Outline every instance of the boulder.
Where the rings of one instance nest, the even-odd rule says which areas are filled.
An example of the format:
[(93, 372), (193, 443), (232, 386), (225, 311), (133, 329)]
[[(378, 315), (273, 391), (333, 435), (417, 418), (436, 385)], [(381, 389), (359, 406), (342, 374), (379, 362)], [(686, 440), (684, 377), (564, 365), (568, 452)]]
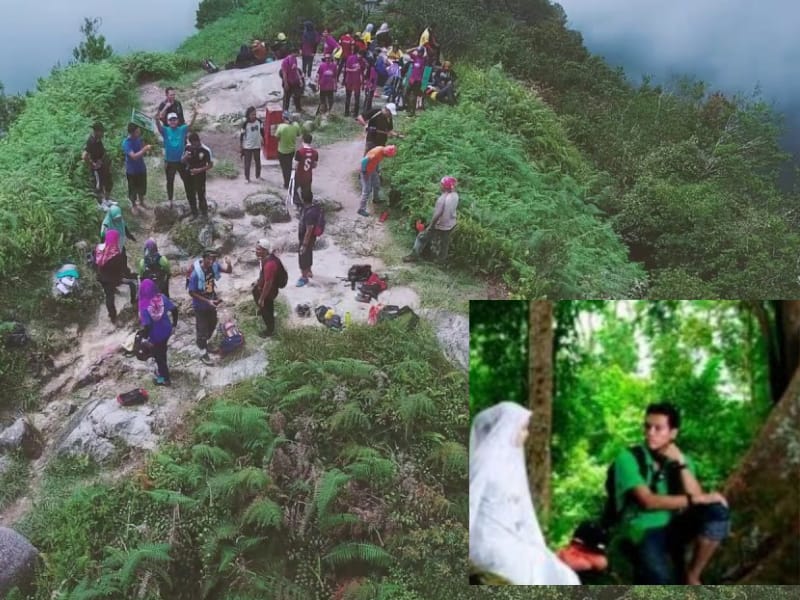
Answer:
[(3, 455), (0, 455), (0, 479), (2, 479), (5, 474), (10, 470), (13, 464), (13, 461), (11, 457)]
[(250, 215), (261, 215), (266, 216), (270, 223), (291, 221), (291, 216), (286, 209), (284, 198), (272, 193), (258, 193), (248, 196), (244, 201), (246, 213)]
[(158, 439), (153, 430), (154, 409), (146, 405), (130, 407), (120, 407), (115, 398), (90, 400), (73, 416), (57, 441), (56, 446), (58, 454), (87, 454), (99, 462), (109, 458), (115, 450), (116, 445), (152, 450), (156, 448)]
[(455, 366), (467, 371), (469, 360), (469, 328), (468, 317), (441, 309), (427, 309), (419, 312), (433, 324), (437, 337), (445, 355)]
[(0, 435), (0, 451), (16, 451), (21, 450), (24, 455), (31, 460), (37, 458), (41, 455), (43, 448), (43, 442), (40, 432), (34, 428), (32, 424), (25, 418), (19, 418), (9, 427), (4, 430)]
[(269, 229), (270, 222), (268, 218), (262, 215), (253, 217), (250, 222), (251, 226), (258, 228)]
[(326, 213), (333, 212), (337, 212), (342, 210), (343, 206), (341, 202), (332, 199), (321, 197), (315, 195), (314, 198), (315, 203), (318, 203), (322, 205)]
[(154, 222), (153, 227), (155, 232), (165, 232), (170, 230), (182, 217), (182, 211), (176, 206), (170, 207), (168, 203), (156, 205), (153, 212), (154, 216)]
[(218, 214), (222, 217), (230, 219), (239, 219), (245, 217), (245, 211), (241, 207), (235, 206), (228, 206), (220, 210)]
[(32, 582), (39, 552), (27, 539), (15, 531), (4, 527), (0, 527), (0, 598), (5, 597), (12, 588), (17, 587), (25, 590)]

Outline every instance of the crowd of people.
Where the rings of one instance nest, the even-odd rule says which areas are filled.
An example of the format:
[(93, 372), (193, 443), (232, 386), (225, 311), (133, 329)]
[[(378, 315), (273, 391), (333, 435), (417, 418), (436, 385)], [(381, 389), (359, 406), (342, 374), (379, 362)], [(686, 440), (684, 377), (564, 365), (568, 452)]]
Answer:
[[(336, 40), (327, 29), (319, 33), (307, 20), (298, 44), (291, 44), (283, 33), (269, 46), (257, 39), (250, 49), (252, 59), (265, 61), (270, 53), (281, 62), (279, 74), (284, 91), (283, 122), (275, 130), (284, 188), (294, 187), (294, 200), (298, 213), (298, 287), (308, 285), (313, 276), (313, 246), (325, 227), (324, 208), (313, 200), (313, 172), (320, 159), (311, 134), (300, 126), (301, 96), (318, 50), (324, 54), (316, 73), (322, 111), (331, 111), (335, 92), (340, 83), (345, 84), (345, 114), (354, 116), (364, 128), (366, 141), (359, 167), (361, 192), (358, 215), (369, 218), (368, 202), (381, 203), (380, 161), (395, 156), (399, 150), (388, 139), (403, 137), (393, 128), (398, 109), (396, 101), (373, 109), (371, 100), (380, 89), (389, 94), (398, 87), (393, 78), (406, 76), (409, 96), (405, 104), (415, 108), (425, 68), (435, 67), (439, 73), (450, 73), (448, 85), (437, 91), (439, 98), (454, 98), (450, 63), (437, 64), (440, 49), (430, 26), (424, 31), (418, 46), (405, 55), (392, 43), (389, 25), (384, 23), (375, 33), (371, 24), (360, 34), (348, 29)], [(100, 210), (104, 211), (99, 242), (92, 253), (92, 262), (105, 295), (105, 302), (110, 322), (117, 323), (116, 290), (123, 285), (129, 288), (131, 305), (137, 309), (141, 338), (148, 343), (158, 368), (153, 381), (158, 385), (171, 384), (166, 347), (178, 320), (178, 309), (170, 294), (171, 265), (153, 239), (146, 240), (134, 273), (128, 265), (127, 241), (137, 242), (127, 225), (120, 205), (110, 197), (113, 187), (111, 161), (103, 143), (104, 126), (96, 122), (81, 154), (87, 166)], [(188, 122), (174, 88), (168, 87), (152, 119), (163, 144), (167, 202), (174, 207), (175, 175), (181, 179), (192, 219), (207, 219), (206, 176), (214, 164), (211, 149), (203, 143), (198, 132), (192, 130), (199, 112), (195, 107)], [(213, 364), (207, 346), (218, 325), (217, 311), (222, 302), (215, 287), (222, 274), (233, 272), (229, 259), (221, 266), (217, 252), (208, 248), (193, 262), (186, 276), (186, 289), (195, 315), (196, 343), (202, 363)], [(261, 337), (275, 335), (275, 300), (289, 275), (266, 237), (254, 247), (259, 261), (258, 278), (251, 291), (264, 325)], [(436, 203), (430, 225), (418, 235), (408, 261), (417, 260), (433, 241), (439, 249), (439, 261), (447, 258), (450, 233), (455, 226), (458, 197), (455, 177), (445, 176), (440, 183), (442, 193)], [(131, 211), (135, 214), (147, 207), (147, 170), (144, 158), (154, 148), (143, 140), (141, 126), (130, 122), (122, 145)], [(253, 105), (246, 109), (239, 136), (245, 181), (260, 180), (265, 128)], [(296, 113), (287, 110), (294, 100)]]

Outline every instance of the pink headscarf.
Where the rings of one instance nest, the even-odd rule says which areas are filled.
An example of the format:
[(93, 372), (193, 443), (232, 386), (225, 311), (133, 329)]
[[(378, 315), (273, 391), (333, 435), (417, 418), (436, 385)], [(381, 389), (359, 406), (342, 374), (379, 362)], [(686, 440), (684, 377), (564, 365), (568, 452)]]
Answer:
[(98, 245), (95, 249), (95, 263), (100, 267), (104, 266), (113, 258), (120, 253), (119, 244), (119, 232), (113, 229), (108, 229), (105, 234), (105, 241), (104, 245)]
[(139, 294), (138, 306), (140, 314), (140, 319), (142, 319), (141, 313), (146, 310), (150, 315), (153, 321), (158, 321), (164, 316), (164, 305), (163, 298), (155, 282), (150, 279), (143, 279), (140, 285)]

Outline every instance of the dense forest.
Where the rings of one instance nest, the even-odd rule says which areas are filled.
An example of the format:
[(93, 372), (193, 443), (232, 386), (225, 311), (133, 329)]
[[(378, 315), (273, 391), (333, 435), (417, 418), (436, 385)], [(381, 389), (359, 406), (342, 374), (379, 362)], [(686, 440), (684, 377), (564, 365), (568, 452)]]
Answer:
[[(798, 488), (797, 421), (800, 385), (797, 350), (800, 346), (800, 302), (681, 301), (618, 301), (502, 302), (473, 302), (471, 306), (470, 406), (472, 415), (499, 401), (508, 399), (530, 407), (538, 425), (531, 433), (528, 452), (534, 501), (552, 548), (563, 547), (580, 521), (597, 517), (603, 507), (605, 470), (621, 449), (640, 442), (644, 410), (648, 403), (670, 401), (684, 414), (678, 443), (698, 464), (698, 479), (706, 490), (724, 490), (733, 508), (733, 533), (712, 564), (711, 576), (716, 583), (797, 584), (800, 579), (800, 549), (794, 526), (800, 517), (794, 497)], [(625, 578), (616, 573), (610, 583), (625, 583)]]

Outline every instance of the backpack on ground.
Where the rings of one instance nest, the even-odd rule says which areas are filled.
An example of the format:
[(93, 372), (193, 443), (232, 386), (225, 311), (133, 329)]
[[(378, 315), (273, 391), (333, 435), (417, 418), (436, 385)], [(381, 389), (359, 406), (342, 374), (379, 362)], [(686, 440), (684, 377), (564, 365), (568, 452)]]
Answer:
[(130, 406), (144, 404), (148, 399), (148, 393), (146, 389), (142, 388), (137, 388), (117, 395), (117, 402), (122, 406)]
[(351, 285), (351, 290), (355, 290), (356, 283), (366, 281), (372, 274), (371, 264), (355, 264), (350, 267), (348, 271), (347, 278)]
[(378, 314), (377, 322), (380, 322), (390, 320), (396, 320), (400, 322), (405, 322), (408, 330), (414, 329), (419, 321), (419, 317), (408, 305), (401, 307), (394, 305), (385, 305)]
[(152, 357), (152, 351), (153, 347), (151, 342), (148, 340), (144, 330), (141, 330), (136, 333), (133, 346), (133, 353), (139, 361), (145, 361)]
[(326, 321), (325, 316), (330, 307), (324, 305), (320, 305), (314, 309), (314, 313), (317, 319), (320, 323), (325, 324)]
[(243, 347), (244, 345), (244, 337), (236, 324), (232, 319), (218, 326), (221, 336), (219, 351), (223, 357)]
[(379, 277), (377, 273), (371, 273), (369, 277), (359, 286), (359, 291), (362, 295), (377, 299), (378, 296), (381, 292), (386, 290), (388, 286), (387, 279)]

